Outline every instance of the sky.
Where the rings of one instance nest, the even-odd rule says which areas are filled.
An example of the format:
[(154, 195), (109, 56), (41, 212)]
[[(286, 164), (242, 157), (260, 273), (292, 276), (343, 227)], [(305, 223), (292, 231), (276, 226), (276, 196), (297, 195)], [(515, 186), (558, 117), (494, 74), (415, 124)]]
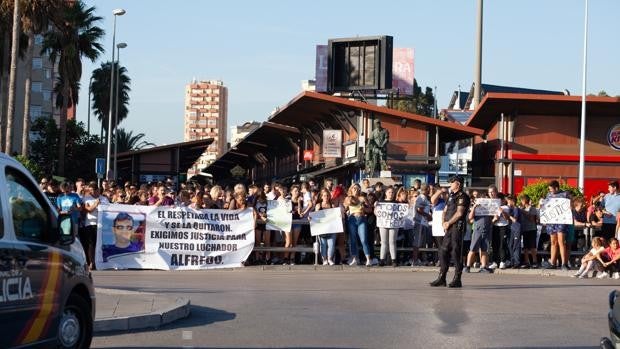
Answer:
[[(305, 1), (265, 0), (260, 1), (136, 0), (86, 0), (87, 6), (96, 6), (96, 14), (104, 18), (98, 25), (107, 32), (103, 43), (106, 51), (97, 62), (84, 61), (77, 118), (86, 123), (89, 78), (93, 70), (112, 58), (113, 8), (124, 8), (127, 14), (117, 18), (116, 43), (126, 42), (128, 46), (121, 50), (120, 61), (132, 79), (128, 117), (119, 127), (146, 135), (145, 139), (159, 145), (183, 142), (184, 88), (194, 78), (200, 80), (221, 79), (229, 90), (228, 127), (251, 121), (266, 121), (273, 109), (286, 103), (300, 93), (302, 80), (315, 79), (315, 45), (327, 43), (328, 39), (361, 36), (389, 35), (394, 37), (394, 47), (412, 47), (415, 51), (415, 78), (420, 86), (436, 88), (439, 108), (446, 108), (454, 90), (468, 91), (473, 81), (476, 27), (477, 0), (397, 0), (386, 2), (359, 0), (354, 2), (326, 0)], [(486, 0), (484, 4), (482, 83), (559, 91), (566, 89), (573, 95), (581, 95), (582, 86), (585, 0), (522, 0), (516, 1)], [(597, 93), (602, 90), (611, 95), (620, 95), (620, 40), (620, 0), (595, 0), (589, 2), (588, 18), (587, 93)], [(94, 131), (100, 128), (94, 120)]]

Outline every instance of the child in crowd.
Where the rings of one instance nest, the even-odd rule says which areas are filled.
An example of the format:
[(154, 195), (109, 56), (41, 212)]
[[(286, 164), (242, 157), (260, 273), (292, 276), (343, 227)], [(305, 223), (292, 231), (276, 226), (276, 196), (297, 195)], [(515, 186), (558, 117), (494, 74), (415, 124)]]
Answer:
[(607, 261), (602, 264), (605, 268), (605, 274), (609, 275), (613, 275), (613, 279), (620, 279), (620, 246), (617, 238), (611, 238), (609, 244), (609, 246), (605, 249), (604, 253), (606, 257)]
[(600, 237), (594, 237), (592, 241), (592, 247), (590, 251), (582, 257), (581, 262), (581, 266), (578, 272), (572, 276), (582, 279), (587, 278), (590, 271), (601, 271), (604, 262), (602, 261), (601, 256), (605, 250), (604, 244), (604, 240)]

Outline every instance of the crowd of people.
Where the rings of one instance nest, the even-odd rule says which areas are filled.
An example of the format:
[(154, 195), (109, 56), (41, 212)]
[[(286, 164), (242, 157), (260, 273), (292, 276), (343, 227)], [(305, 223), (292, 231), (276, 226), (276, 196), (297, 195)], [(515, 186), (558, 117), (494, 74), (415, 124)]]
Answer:
[[(317, 237), (320, 248), (320, 262), (325, 265), (341, 264), (374, 266), (433, 265), (438, 264), (437, 253), (428, 251), (440, 247), (442, 238), (441, 225), (434, 225), (432, 220), (441, 220), (441, 213), (449, 199), (448, 189), (437, 185), (427, 185), (418, 180), (409, 188), (402, 186), (386, 186), (379, 182), (372, 184), (366, 179), (346, 187), (326, 178), (321, 185), (312, 180), (288, 186), (278, 182), (247, 186), (241, 183), (225, 188), (218, 185), (202, 185), (195, 183), (182, 183), (178, 189), (171, 180), (149, 184), (119, 183), (103, 180), (100, 185), (79, 179), (74, 182), (57, 183), (44, 177), (39, 185), (59, 212), (71, 215), (73, 223), (79, 226), (79, 237), (86, 250), (88, 263), (93, 267), (97, 228), (97, 209), (100, 204), (117, 204), (163, 206), (179, 205), (197, 209), (223, 209), (230, 210), (252, 208), (256, 211), (256, 246), (289, 248), (283, 252), (263, 251), (254, 253), (248, 264), (282, 264), (309, 263), (311, 256), (295, 252), (295, 246), (314, 244), (307, 221), (310, 212), (333, 208), (341, 208), (345, 233), (324, 234)], [(620, 252), (617, 239), (620, 232), (620, 195), (618, 181), (609, 182), (608, 193), (600, 193), (586, 202), (582, 197), (570, 198), (568, 192), (561, 191), (558, 181), (550, 181), (547, 198), (567, 198), (571, 199), (574, 224), (540, 226), (539, 202), (535, 203), (526, 195), (503, 195), (493, 184), (484, 190), (468, 190), (466, 194), (471, 198), (462, 253), (466, 274), (475, 268), (484, 273), (497, 268), (560, 268), (566, 270), (581, 264), (577, 277), (586, 277), (595, 270), (601, 276), (620, 278)], [(413, 209), (412, 228), (378, 228), (374, 208), (380, 202), (409, 204)], [(268, 200), (290, 200), (291, 214), (294, 222), (289, 232), (269, 231), (266, 227)], [(477, 216), (478, 198), (492, 198), (501, 200), (501, 206), (494, 215)], [(582, 259), (570, 262), (571, 251), (588, 251)], [(542, 250), (549, 250), (550, 255), (544, 262), (537, 254)], [(595, 232), (591, 243), (583, 228), (591, 228)], [(376, 254), (375, 246), (381, 246)]]

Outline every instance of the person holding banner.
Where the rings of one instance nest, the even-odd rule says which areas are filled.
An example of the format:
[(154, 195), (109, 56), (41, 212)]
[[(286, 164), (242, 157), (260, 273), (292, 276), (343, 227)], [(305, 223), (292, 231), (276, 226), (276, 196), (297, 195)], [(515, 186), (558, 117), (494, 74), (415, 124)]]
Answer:
[(438, 278), (429, 284), (433, 287), (446, 286), (446, 276), (450, 263), (450, 258), (454, 259), (455, 267), (455, 272), (453, 280), (447, 286), (451, 288), (458, 288), (462, 287), (461, 276), (463, 268), (462, 247), (466, 221), (466, 212), (470, 204), (470, 199), (464, 192), (462, 188), (464, 181), (462, 176), (457, 175), (450, 178), (450, 191), (448, 201), (443, 213), (443, 221), (442, 225), (446, 233), (439, 251), (440, 263), (440, 270)]
[[(380, 254), (379, 266), (385, 266), (388, 248), (389, 245), (390, 259), (388, 262), (393, 267), (397, 267), (396, 245), (396, 241), (399, 229), (397, 228), (390, 228), (380, 227), (379, 230), (381, 243)], [(394, 188), (390, 186), (385, 189), (384, 195), (382, 200), (378, 201), (378, 203), (395, 203), (394, 192)]]
[[(336, 233), (331, 234), (323, 234), (319, 235), (320, 248), (320, 252), (322, 257), (322, 265), (335, 265), (334, 257), (335, 253)], [(320, 200), (316, 204), (314, 210), (319, 211), (325, 209), (335, 208), (331, 200), (331, 194), (328, 189), (323, 188), (320, 193)]]
[(361, 187), (357, 184), (352, 184), (349, 189), (348, 195), (345, 199), (343, 204), (347, 214), (347, 223), (349, 235), (350, 251), (350, 258), (349, 265), (359, 265), (358, 254), (358, 237), (361, 243), (366, 258), (366, 266), (371, 266), (372, 264), (371, 252), (367, 240), (367, 220), (366, 213), (368, 209), (367, 199), (361, 195)]
[[(267, 198), (262, 188), (257, 187), (254, 207), (258, 220), (256, 224), (255, 233), (255, 245), (260, 247), (261, 243), (265, 247), (270, 247), (271, 231), (267, 230), (266, 231), (267, 210)], [(256, 252), (256, 261), (260, 264), (270, 264), (271, 260), (271, 253), (267, 250), (261, 260), (260, 256), (260, 252)]]
[(469, 222), (473, 224), (470, 248), (467, 258), (466, 265), (464, 271), (468, 274), (474, 261), (476, 254), (479, 254), (480, 262), (480, 273), (489, 273), (491, 269), (488, 269), (488, 239), (492, 231), (492, 227), (491, 216), (487, 215), (481, 215), (476, 212), (476, 209), (480, 207), (480, 202), (487, 196), (481, 193), (478, 198), (473, 199), (473, 204), (469, 211), (468, 218)]
[[(546, 224), (546, 230), (550, 237), (551, 248), (548, 269), (556, 269), (557, 257), (558, 251), (559, 249), (562, 264), (561, 268), (565, 271), (569, 270), (568, 263), (568, 256), (569, 258), (566, 242), (566, 237), (569, 231), (569, 226), (566, 224)], [(568, 192), (560, 190), (560, 184), (556, 179), (549, 182), (548, 188), (549, 192), (546, 197), (547, 200), (553, 198), (566, 198), (570, 199)]]
[[(301, 194), (299, 185), (291, 185), (291, 194), (290, 198), (292, 207), (292, 212), (291, 212), (293, 220), (300, 220), (304, 205), (303, 198)], [(302, 229), (302, 225), (298, 223), (294, 223), (291, 228), (291, 232), (285, 233), (285, 247), (294, 248), (297, 244)], [(290, 260), (290, 265), (294, 265), (296, 252), (285, 252), (285, 258)]]

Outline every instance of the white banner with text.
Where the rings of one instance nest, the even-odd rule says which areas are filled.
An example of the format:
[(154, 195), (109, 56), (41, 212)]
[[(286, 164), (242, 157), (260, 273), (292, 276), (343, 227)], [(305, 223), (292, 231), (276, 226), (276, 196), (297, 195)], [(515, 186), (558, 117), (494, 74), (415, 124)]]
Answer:
[(241, 267), (252, 251), (254, 246), (255, 217), (251, 208), (240, 210), (196, 210), (185, 207), (163, 207), (124, 205), (113, 204), (99, 206), (96, 254), (96, 269), (150, 269), (173, 270), (193, 270), (236, 267)]

